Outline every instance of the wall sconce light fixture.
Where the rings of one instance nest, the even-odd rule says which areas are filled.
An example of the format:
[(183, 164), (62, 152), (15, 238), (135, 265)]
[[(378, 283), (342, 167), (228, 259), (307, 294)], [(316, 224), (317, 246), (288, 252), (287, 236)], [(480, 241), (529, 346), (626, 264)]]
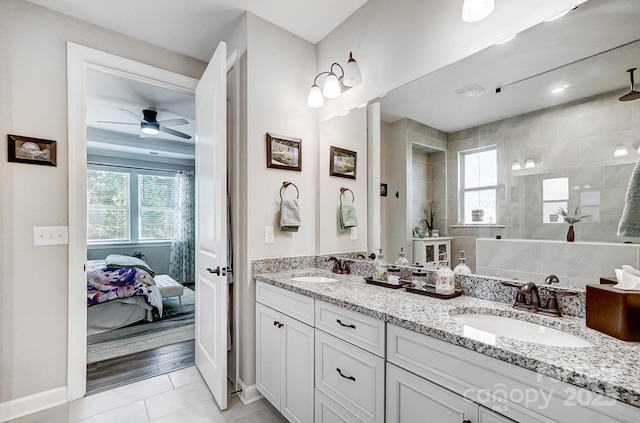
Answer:
[(515, 160), (512, 165), (512, 171), (514, 171), (521, 170), (521, 166), (519, 161), (517, 160)]
[[(315, 78), (308, 95), (308, 107), (317, 108), (324, 106), (324, 98), (335, 98), (340, 97), (341, 93), (354, 86), (359, 85), (362, 81), (361, 73), (357, 63), (350, 52), (348, 61), (344, 68), (340, 64), (336, 63), (332, 64), (329, 71), (319, 73)], [(327, 75), (325, 79), (322, 91), (318, 83), (318, 78), (323, 75)], [(333, 71), (336, 66), (340, 69), (341, 75), (339, 76)]]
[(627, 147), (624, 144), (620, 143), (615, 149), (613, 155), (613, 157), (621, 157), (628, 156), (629, 154)]
[(495, 7), (495, 3), (494, 0), (464, 0), (462, 12), (462, 20), (466, 22), (476, 22), (481, 20), (485, 18), (491, 14)]
[(525, 164), (525, 168), (527, 169), (531, 169), (536, 167), (535, 162), (533, 159), (529, 158), (530, 159), (526, 159)]

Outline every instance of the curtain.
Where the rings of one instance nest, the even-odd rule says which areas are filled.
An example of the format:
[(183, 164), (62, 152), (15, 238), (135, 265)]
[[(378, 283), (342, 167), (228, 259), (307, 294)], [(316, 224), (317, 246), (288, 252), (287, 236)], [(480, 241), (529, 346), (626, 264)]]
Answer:
[(174, 237), (172, 241), (169, 271), (170, 276), (178, 281), (185, 282), (195, 282), (195, 176), (193, 171), (179, 171), (176, 175), (176, 196), (174, 228)]

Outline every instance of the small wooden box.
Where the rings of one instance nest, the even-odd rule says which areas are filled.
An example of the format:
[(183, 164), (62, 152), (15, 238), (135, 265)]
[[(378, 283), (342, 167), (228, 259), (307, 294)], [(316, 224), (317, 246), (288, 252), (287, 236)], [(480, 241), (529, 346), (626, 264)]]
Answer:
[(604, 284), (598, 285), (586, 285), (586, 326), (619, 339), (627, 341), (640, 341), (640, 291), (627, 291), (614, 288), (612, 285)]

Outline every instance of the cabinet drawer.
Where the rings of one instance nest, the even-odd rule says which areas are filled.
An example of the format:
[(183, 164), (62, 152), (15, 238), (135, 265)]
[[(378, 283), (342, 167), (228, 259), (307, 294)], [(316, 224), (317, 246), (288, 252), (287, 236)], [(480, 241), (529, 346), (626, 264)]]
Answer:
[(364, 422), (384, 422), (384, 360), (368, 352), (339, 339), (316, 328), (315, 333), (316, 362), (315, 369), (315, 380), (316, 388)]
[(315, 390), (315, 423), (362, 423), (362, 421), (358, 419), (335, 402), (318, 390)]
[(381, 357), (385, 357), (385, 325), (384, 321), (341, 307), (322, 301), (316, 301), (316, 327), (341, 339), (360, 347)]
[(314, 326), (314, 299), (310, 297), (300, 294), (259, 281), (256, 281), (256, 301), (273, 308), (308, 325)]

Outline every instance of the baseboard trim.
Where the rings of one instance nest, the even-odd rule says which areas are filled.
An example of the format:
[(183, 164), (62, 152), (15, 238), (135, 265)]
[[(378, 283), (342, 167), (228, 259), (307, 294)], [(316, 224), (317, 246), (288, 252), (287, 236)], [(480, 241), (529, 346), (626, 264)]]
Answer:
[(238, 393), (238, 396), (244, 405), (248, 405), (259, 400), (263, 397), (256, 388), (256, 384), (248, 386), (244, 384), (242, 380), (238, 379), (238, 383), (242, 391)]
[(0, 422), (5, 422), (54, 407), (66, 403), (68, 398), (67, 386), (53, 389), (2, 403), (0, 403)]

